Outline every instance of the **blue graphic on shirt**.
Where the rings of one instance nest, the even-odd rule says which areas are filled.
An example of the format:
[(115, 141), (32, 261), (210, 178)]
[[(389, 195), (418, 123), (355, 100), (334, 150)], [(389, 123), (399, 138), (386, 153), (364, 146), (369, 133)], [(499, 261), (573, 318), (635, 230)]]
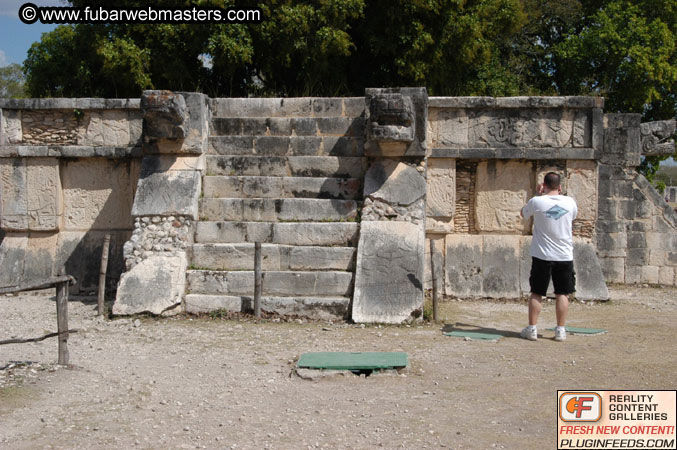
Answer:
[(556, 205), (551, 208), (545, 212), (545, 215), (549, 218), (556, 220), (560, 218), (568, 212), (567, 210), (557, 205)]

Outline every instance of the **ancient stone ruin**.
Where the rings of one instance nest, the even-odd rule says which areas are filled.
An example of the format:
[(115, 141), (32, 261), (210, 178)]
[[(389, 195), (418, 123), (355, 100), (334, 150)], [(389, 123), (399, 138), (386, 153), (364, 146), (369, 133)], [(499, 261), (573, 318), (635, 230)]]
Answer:
[(221, 309), (244, 312), (252, 309), (254, 242), (263, 242), (263, 310), (331, 319), (350, 318), (358, 322), (398, 323), (422, 316), (423, 294), (434, 274), (446, 295), (470, 298), (516, 298), (528, 294), (530, 226), (518, 214), (548, 170), (562, 174), (564, 192), (577, 200), (580, 214), (574, 224), (578, 299), (608, 299), (606, 282), (677, 285), (677, 215), (636, 169), (642, 155), (672, 154), (675, 121), (641, 123), (638, 114), (604, 114), (602, 97), (428, 97), (425, 88), (369, 89), (359, 98), (209, 98), (202, 94), (147, 90), (141, 99), (46, 99), (0, 100), (0, 287), (55, 274), (63, 266), (85, 292), (96, 288), (103, 235), (112, 234), (109, 274), (118, 283), (114, 314), (200, 312)]

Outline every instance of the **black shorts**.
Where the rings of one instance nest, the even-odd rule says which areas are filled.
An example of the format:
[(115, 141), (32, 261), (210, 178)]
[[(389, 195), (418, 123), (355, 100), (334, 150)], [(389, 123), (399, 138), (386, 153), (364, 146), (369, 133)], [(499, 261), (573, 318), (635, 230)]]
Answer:
[(575, 274), (573, 261), (546, 261), (532, 256), (532, 264), (529, 281), (531, 292), (542, 296), (546, 295), (551, 276), (553, 282), (555, 294), (567, 295), (575, 292)]

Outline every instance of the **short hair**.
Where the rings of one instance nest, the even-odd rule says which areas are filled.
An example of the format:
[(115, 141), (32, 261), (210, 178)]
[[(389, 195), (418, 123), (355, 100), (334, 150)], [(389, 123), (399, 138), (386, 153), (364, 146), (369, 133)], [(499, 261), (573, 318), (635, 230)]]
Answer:
[(559, 188), (560, 184), (560, 175), (554, 172), (549, 172), (545, 175), (544, 179), (544, 183), (547, 187), (550, 190), (554, 190)]

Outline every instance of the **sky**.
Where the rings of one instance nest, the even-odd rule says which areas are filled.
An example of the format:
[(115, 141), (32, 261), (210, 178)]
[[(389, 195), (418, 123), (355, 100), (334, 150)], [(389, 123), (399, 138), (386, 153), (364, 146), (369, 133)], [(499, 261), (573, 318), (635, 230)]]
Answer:
[(25, 24), (18, 19), (18, 10), (21, 5), (29, 2), (41, 6), (64, 6), (64, 3), (59, 0), (0, 0), (0, 67), (13, 63), (22, 64), (26, 57), (27, 51), (33, 42), (39, 41), (42, 33), (52, 31), (57, 25), (48, 25), (37, 22), (30, 25)]

